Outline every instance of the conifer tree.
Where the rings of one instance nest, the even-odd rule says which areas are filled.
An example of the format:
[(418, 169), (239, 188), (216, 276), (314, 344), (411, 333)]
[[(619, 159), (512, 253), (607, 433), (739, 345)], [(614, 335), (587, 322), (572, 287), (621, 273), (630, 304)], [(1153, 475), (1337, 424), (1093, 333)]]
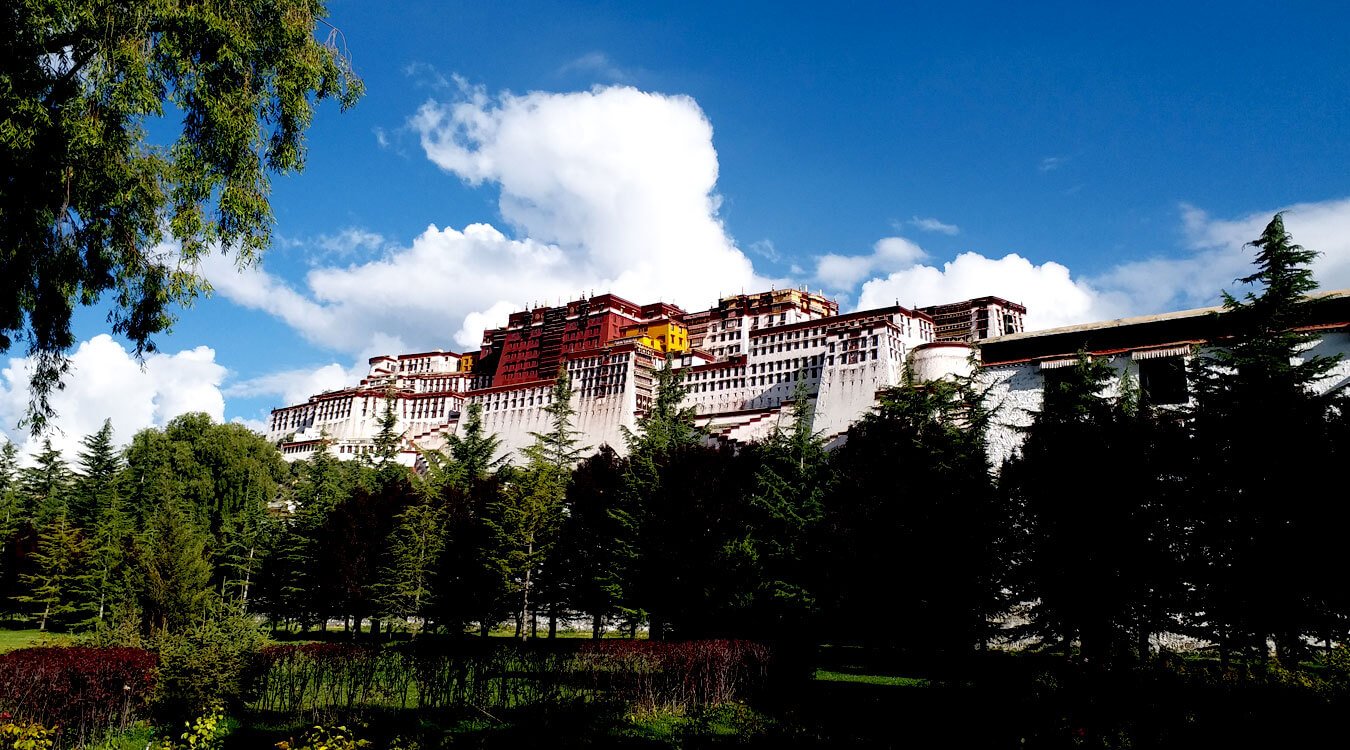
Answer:
[(507, 602), (509, 585), (499, 555), (495, 553), (495, 536), (486, 521), (490, 506), (499, 500), (508, 468), (505, 456), (499, 456), (500, 438), (484, 430), (481, 403), (473, 402), (465, 410), (462, 434), (446, 434), (446, 446), (442, 454), (428, 453), (428, 478), (421, 492), (434, 494), (442, 500), (446, 515), (446, 535), (437, 569), (433, 609), (437, 621), (454, 632), (471, 621), (477, 621), (482, 635), (486, 637), (503, 612), (515, 608)]
[(1317, 386), (1338, 360), (1309, 351), (1317, 336), (1299, 328), (1307, 321), (1306, 295), (1318, 288), (1308, 265), (1317, 254), (1294, 243), (1278, 213), (1251, 246), (1257, 250), (1255, 272), (1238, 282), (1260, 287), (1240, 299), (1226, 292), (1218, 324), (1232, 335), (1215, 342), (1197, 358), (1193, 441), (1199, 452), (1193, 490), (1200, 499), (1192, 555), (1198, 587), (1197, 626), (1227, 654), (1233, 652), (1267, 658), (1267, 639), (1274, 639), (1282, 657), (1292, 664), (1303, 650), (1302, 634), (1323, 631), (1316, 581), (1307, 572), (1319, 568), (1311, 540), (1327, 525), (1327, 513), (1339, 511), (1313, 494), (1296, 502), (1290, 499), (1291, 466), (1325, 465), (1332, 445), (1328, 431), (1336, 393), (1317, 393)]
[(463, 490), (487, 478), (507, 461), (505, 456), (498, 456), (500, 449), (500, 439), (494, 434), (485, 433), (483, 423), (481, 403), (475, 402), (469, 404), (466, 411), (463, 435), (446, 434), (446, 452), (450, 458), (448, 481)]
[(273, 618), (286, 617), (293, 618), (305, 627), (316, 622), (324, 624), (336, 605), (337, 594), (323, 585), (325, 577), (320, 569), (320, 553), (323, 543), (322, 530), (333, 509), (350, 496), (358, 479), (352, 474), (370, 470), (355, 464), (344, 464), (328, 450), (326, 437), (321, 443), (323, 449), (316, 451), (310, 459), (292, 465), (297, 477), (292, 497), (297, 508), (279, 535), (276, 549), (268, 562)]
[(21, 470), (23, 492), (26, 496), (25, 504), (37, 525), (44, 525), (47, 520), (67, 511), (72, 481), (72, 475), (59, 450), (54, 449), (49, 437), (42, 442), (42, 450), (33, 457), (34, 465)]
[(817, 603), (810, 548), (823, 515), (823, 500), (830, 473), (822, 443), (812, 432), (812, 405), (804, 377), (798, 377), (794, 389), (790, 424), (787, 430), (778, 425), (766, 440), (752, 448), (756, 466), (744, 530), (727, 551), (754, 566), (752, 607), (757, 629), (764, 628), (785, 635), (804, 628)]
[(251, 591), (274, 541), (274, 525), (263, 507), (253, 506), (226, 517), (220, 533), (219, 572), (222, 600), (235, 602), (240, 612), (248, 612)]
[(210, 601), (212, 570), (208, 552), (209, 536), (193, 519), (178, 499), (167, 498), (148, 514), (145, 527), (137, 542), (139, 552), (140, 584), (139, 597), (149, 633), (178, 633), (201, 620)]
[(117, 493), (112, 493), (101, 502), (89, 536), (89, 564), (84, 595), (89, 604), (90, 615), (89, 624), (102, 624), (115, 602), (125, 602), (133, 592), (128, 591), (127, 578), (130, 568), (129, 552), (133, 547), (134, 528), (123, 506), (123, 501)]
[(662, 523), (677, 501), (699, 479), (690, 472), (694, 467), (678, 467), (673, 464), (700, 448), (704, 433), (695, 423), (695, 408), (683, 405), (687, 392), (681, 373), (672, 366), (672, 358), (668, 355), (664, 365), (653, 370), (654, 390), (647, 412), (638, 419), (636, 431), (624, 430), (629, 452), (620, 503), (611, 512), (620, 531), (616, 546), (616, 562), (622, 581), (624, 609), (629, 620), (649, 618), (651, 637), (663, 639), (671, 612), (663, 610), (663, 598), (673, 609), (675, 592), (660, 582), (670, 580), (679, 561), (670, 537), (674, 529)]
[(817, 564), (824, 571), (825, 631), (838, 638), (859, 638), (874, 648), (907, 651), (920, 663), (930, 659), (937, 666), (950, 666), (987, 640), (988, 619), (1002, 608), (1000, 523), (1003, 517), (992, 484), (984, 438), (988, 420), (982, 393), (968, 380), (918, 383), (908, 371), (903, 385), (882, 394), (880, 407), (851, 426), (846, 443), (829, 456), (834, 475), (825, 510), (825, 545)]
[(1015, 510), (1014, 525), (1020, 531), (1012, 587), (1022, 601), (1033, 602), (1029, 614), (1034, 634), (1065, 646), (1077, 641), (1085, 658), (1097, 663), (1148, 655), (1148, 638), (1156, 632), (1173, 606), (1178, 584), (1177, 531), (1167, 520), (1180, 512), (1180, 505), (1167, 506), (1178, 497), (1165, 491), (1162, 457), (1176, 450), (1178, 441), (1164, 444), (1161, 429), (1141, 408), (1134, 379), (1122, 376), (1116, 397), (1105, 395), (1116, 376), (1107, 360), (1080, 354), (1076, 363), (1047, 374), (1042, 409), (1035, 414), (1020, 454), (1006, 464), (1000, 481)]
[(582, 461), (574, 471), (568, 487), (565, 516), (555, 562), (563, 579), (561, 584), (566, 600), (575, 608), (591, 616), (592, 638), (600, 638), (604, 632), (605, 620), (615, 612), (621, 602), (622, 586), (618, 564), (618, 546), (621, 530), (612, 511), (619, 506), (625, 472), (625, 463), (609, 445), (602, 445), (595, 454)]
[(23, 495), (19, 484), (18, 448), (6, 439), (0, 447), (0, 584), (4, 583), (13, 572), (14, 543), (17, 532), (28, 520)]
[(388, 617), (411, 621), (414, 638), (421, 631), (420, 622), (425, 622), (432, 602), (433, 580), (445, 540), (445, 513), (433, 498), (418, 494), (398, 517), (389, 541), (388, 560), (383, 569), (378, 588), (379, 603), (382, 611)]
[[(544, 412), (548, 415), (551, 429), (546, 432), (533, 432), (534, 442), (521, 451), (528, 462), (515, 476), (489, 516), (509, 577), (521, 591), (519, 620), (523, 623), (539, 603), (550, 606), (550, 634), (555, 633), (561, 568), (557, 560), (552, 560), (566, 511), (565, 502), (572, 471), (587, 448), (581, 446), (572, 423), (575, 413), (571, 405), (572, 393), (570, 379), (563, 364), (559, 369)], [(549, 601), (543, 603), (534, 595), (540, 589)]]
[(42, 527), (37, 548), (33, 555), (34, 571), (23, 576), (23, 583), (29, 588), (29, 593), (19, 596), (19, 601), (30, 606), (33, 615), (38, 621), (40, 630), (45, 631), (52, 620), (63, 620), (77, 611), (82, 580), (85, 575), (84, 565), (88, 547), (79, 530), (70, 523), (65, 510), (56, 511)]
[(83, 448), (78, 458), (78, 470), (75, 478), (71, 504), (71, 519), (79, 528), (92, 529), (105, 505), (114, 502), (119, 491), (117, 484), (122, 461), (113, 443), (111, 420), (106, 418), (99, 431), (82, 439)]

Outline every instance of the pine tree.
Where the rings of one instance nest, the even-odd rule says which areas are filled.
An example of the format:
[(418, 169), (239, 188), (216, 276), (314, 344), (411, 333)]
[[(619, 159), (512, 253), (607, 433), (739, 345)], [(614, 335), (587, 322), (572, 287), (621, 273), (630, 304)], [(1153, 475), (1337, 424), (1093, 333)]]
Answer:
[(1179, 576), (1176, 554), (1177, 530), (1167, 523), (1180, 509), (1167, 503), (1177, 495), (1166, 491), (1162, 460), (1180, 441), (1165, 442), (1161, 427), (1141, 407), (1134, 379), (1122, 376), (1116, 397), (1105, 396), (1116, 376), (1107, 360), (1080, 354), (1076, 364), (1048, 372), (1042, 409), (1035, 414), (1020, 454), (1005, 465), (1000, 481), (1016, 512), (1013, 525), (1020, 531), (1012, 586), (1022, 601), (1033, 602), (1029, 614), (1034, 634), (1065, 646), (1078, 641), (1083, 657), (1098, 664), (1148, 655), (1148, 640), (1171, 610)]
[(528, 462), (550, 466), (562, 472), (570, 472), (590, 448), (581, 445), (576, 436), (578, 432), (573, 426), (575, 411), (571, 404), (572, 396), (571, 382), (564, 366), (560, 366), (547, 404), (542, 411), (549, 416), (551, 429), (547, 433), (531, 432), (535, 442), (522, 451)]
[(811, 546), (823, 516), (823, 500), (830, 474), (822, 443), (812, 432), (812, 405), (804, 378), (799, 377), (794, 388), (791, 425), (785, 430), (777, 426), (767, 439), (752, 448), (756, 466), (744, 532), (728, 548), (728, 554), (754, 566), (752, 603), (754, 628), (785, 634), (804, 628), (816, 605)]
[(211, 599), (212, 570), (208, 550), (209, 536), (192, 518), (179, 501), (169, 497), (148, 514), (145, 528), (138, 539), (140, 576), (139, 597), (149, 633), (178, 633), (201, 620)]
[(395, 409), (396, 399), (392, 386), (386, 391), (384, 407), (377, 423), (379, 428), (374, 438), (374, 450), (373, 454), (377, 482), (388, 485), (408, 481), (408, 472), (398, 461), (402, 448), (402, 435), (398, 429), (398, 416)]
[[(651, 638), (664, 638), (668, 620), (676, 616), (671, 610), (679, 607), (675, 600), (682, 597), (687, 600), (686, 592), (676, 593), (661, 583), (670, 581), (678, 561), (669, 539), (675, 529), (664, 523), (668, 514), (698, 478), (691, 473), (705, 457), (688, 455), (698, 451), (705, 433), (695, 423), (696, 409), (682, 405), (687, 394), (681, 373), (673, 367), (668, 355), (664, 365), (653, 370), (654, 392), (648, 410), (637, 420), (637, 430), (625, 432), (629, 453), (620, 502), (611, 512), (620, 533), (616, 546), (616, 563), (622, 583), (624, 615), (631, 621), (649, 618)], [(683, 467), (674, 465), (687, 457), (694, 465)]]
[(474, 483), (483, 481), (506, 462), (506, 456), (498, 456), (500, 449), (500, 439), (494, 434), (485, 433), (482, 418), (482, 405), (476, 401), (469, 404), (466, 410), (463, 435), (446, 434), (446, 450), (449, 460), (444, 467), (445, 481), (463, 490), (470, 488)]
[(33, 457), (34, 465), (21, 470), (23, 492), (26, 496), (25, 506), (29, 509), (37, 526), (45, 525), (46, 521), (69, 510), (68, 502), (72, 483), (72, 476), (60, 452), (53, 448), (49, 437), (43, 440), (41, 451)]
[(523, 470), (517, 473), (516, 485), (507, 492), (501, 520), (511, 519), (502, 528), (509, 531), (503, 536), (519, 553), (512, 558), (523, 597), (520, 618), (523, 620), (542, 604), (549, 608), (549, 635), (556, 634), (557, 611), (562, 595), (562, 563), (554, 558), (562, 525), (567, 513), (566, 496), (572, 472), (588, 448), (580, 445), (573, 423), (574, 415), (571, 384), (565, 366), (560, 366), (544, 412), (549, 416), (551, 429), (547, 432), (533, 432), (534, 442), (522, 451), (527, 463)]
[(274, 599), (272, 606), (274, 621), (280, 617), (292, 618), (306, 626), (316, 622), (325, 623), (336, 606), (336, 594), (320, 584), (324, 579), (319, 554), (325, 542), (321, 532), (329, 516), (335, 508), (352, 494), (357, 480), (354, 474), (370, 470), (356, 465), (346, 465), (328, 451), (318, 450), (310, 459), (292, 465), (298, 476), (292, 496), (297, 508), (281, 533), (274, 553), (267, 563)]
[(388, 560), (381, 575), (378, 593), (382, 612), (387, 616), (412, 622), (413, 638), (421, 629), (417, 622), (425, 623), (432, 601), (433, 580), (446, 535), (444, 511), (430, 498), (418, 495), (398, 517), (389, 541)]
[(89, 537), (89, 574), (85, 581), (84, 597), (89, 602), (90, 616), (89, 624), (103, 624), (114, 602), (125, 601), (132, 592), (128, 592), (126, 579), (131, 566), (128, 554), (133, 545), (134, 528), (124, 508), (122, 498), (115, 491), (101, 500)]
[(221, 549), (218, 555), (221, 581), (221, 598), (225, 601), (233, 601), (241, 612), (248, 612), (251, 591), (275, 538), (275, 527), (267, 512), (261, 508), (255, 506), (226, 517), (220, 533)]
[(465, 410), (462, 434), (447, 434), (444, 452), (427, 454), (427, 479), (419, 484), (419, 492), (438, 498), (445, 513), (445, 539), (437, 566), (432, 608), (437, 622), (454, 632), (475, 620), (485, 638), (504, 612), (515, 608), (509, 604), (509, 581), (496, 546), (496, 536), (487, 522), (491, 507), (501, 498), (509, 469), (505, 456), (500, 456), (500, 438), (484, 430), (481, 404), (473, 402)]
[(988, 639), (988, 619), (1002, 608), (1002, 546), (999, 531), (1003, 513), (993, 488), (984, 437), (990, 415), (983, 409), (983, 395), (969, 380), (917, 383), (908, 371), (903, 385), (882, 394), (878, 408), (851, 426), (846, 443), (830, 455), (833, 479), (826, 499), (823, 548), (815, 562), (824, 574), (822, 628), (831, 637), (862, 640), (871, 647), (908, 652), (916, 662), (950, 667)]
[(565, 517), (554, 563), (560, 570), (562, 595), (572, 606), (591, 617), (593, 639), (603, 636), (605, 619), (615, 613), (621, 601), (622, 587), (618, 564), (618, 547), (621, 531), (613, 513), (620, 501), (626, 464), (609, 445), (602, 445), (596, 453), (581, 462), (573, 473), (568, 487)]
[(0, 584), (4, 583), (13, 573), (14, 563), (14, 545), (16, 534), (29, 520), (19, 482), (18, 448), (6, 439), (0, 447)]
[(1192, 554), (1198, 586), (1197, 623), (1203, 633), (1220, 644), (1225, 655), (1233, 651), (1267, 658), (1267, 639), (1275, 639), (1282, 658), (1294, 662), (1303, 650), (1302, 634), (1322, 631), (1327, 613), (1319, 611), (1321, 596), (1307, 572), (1318, 568), (1316, 552), (1309, 543), (1327, 524), (1326, 512), (1337, 510), (1311, 495), (1299, 502), (1290, 501), (1290, 467), (1326, 464), (1331, 443), (1328, 433), (1335, 393), (1318, 393), (1316, 386), (1336, 364), (1337, 358), (1306, 354), (1317, 336), (1299, 328), (1307, 321), (1306, 295), (1318, 287), (1307, 265), (1317, 254), (1293, 243), (1278, 213), (1251, 246), (1257, 249), (1256, 272), (1238, 281), (1261, 287), (1240, 299), (1227, 293), (1217, 323), (1232, 334), (1216, 342), (1197, 359), (1193, 442), (1200, 451), (1193, 490), (1200, 499)]
[(114, 501), (119, 492), (117, 484), (121, 461), (113, 441), (111, 420), (105, 420), (100, 430), (82, 440), (83, 449), (78, 458), (78, 468), (71, 497), (71, 519), (79, 528), (92, 529), (104, 506)]
[(63, 509), (49, 518), (40, 533), (37, 550), (32, 556), (37, 570), (22, 577), (23, 582), (29, 589), (29, 593), (17, 597), (19, 601), (31, 606), (33, 616), (39, 620), (39, 630), (45, 631), (50, 621), (62, 620), (78, 611), (78, 593), (85, 573), (84, 565), (88, 547), (79, 530), (71, 524)]

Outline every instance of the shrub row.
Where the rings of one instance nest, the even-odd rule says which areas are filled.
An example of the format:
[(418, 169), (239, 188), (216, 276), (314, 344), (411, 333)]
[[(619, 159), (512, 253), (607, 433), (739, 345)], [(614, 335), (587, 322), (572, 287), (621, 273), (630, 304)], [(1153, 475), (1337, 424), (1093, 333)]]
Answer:
[(332, 709), (350, 710), (362, 707), (387, 707), (428, 709), (507, 708), (553, 703), (572, 698), (609, 698), (640, 706), (698, 708), (744, 697), (764, 683), (769, 657), (766, 646), (746, 641), (717, 640), (682, 642), (623, 641), (537, 642), (527, 644), (470, 642), (409, 644), (387, 647), (323, 644), (273, 646), (262, 649), (263, 664), (255, 689), (252, 707), (268, 712), (319, 714)]
[(60, 745), (82, 745), (113, 730), (121, 730), (146, 713), (154, 685), (157, 658), (153, 652), (135, 648), (35, 647), (0, 654), (0, 710), (19, 720), (57, 728)]

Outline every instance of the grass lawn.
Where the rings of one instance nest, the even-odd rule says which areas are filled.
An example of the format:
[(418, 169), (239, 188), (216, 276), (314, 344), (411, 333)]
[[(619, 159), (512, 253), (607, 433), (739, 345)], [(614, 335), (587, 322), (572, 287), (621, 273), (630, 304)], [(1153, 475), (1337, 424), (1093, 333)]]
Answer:
[(66, 645), (70, 643), (72, 637), (67, 634), (41, 632), (35, 629), (25, 630), (0, 630), (0, 653), (22, 648), (33, 646)]
[(814, 676), (815, 681), (854, 683), (879, 686), (919, 687), (927, 687), (931, 684), (928, 679), (912, 677), (870, 674), (856, 674), (817, 669)]

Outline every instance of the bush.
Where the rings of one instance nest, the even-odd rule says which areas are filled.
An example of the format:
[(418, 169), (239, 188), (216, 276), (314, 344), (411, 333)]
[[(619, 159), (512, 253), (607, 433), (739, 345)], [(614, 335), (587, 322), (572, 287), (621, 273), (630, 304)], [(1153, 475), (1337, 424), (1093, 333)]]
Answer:
[(156, 656), (152, 652), (133, 648), (43, 647), (15, 650), (0, 656), (0, 709), (21, 721), (57, 727), (60, 745), (84, 744), (113, 730), (123, 731), (146, 707), (155, 683)]
[(176, 742), (166, 738), (155, 746), (155, 750), (220, 750), (228, 730), (224, 722), (224, 713), (222, 704), (215, 702), (199, 717), (186, 723), (186, 729)]
[(30, 722), (17, 723), (11, 722), (9, 714), (0, 714), (0, 750), (49, 750), (54, 746), (55, 732), (39, 724)]
[(254, 622), (246, 617), (234, 616), (208, 620), (186, 633), (163, 636), (159, 639), (159, 677), (153, 703), (154, 713), (161, 724), (172, 725), (208, 713), (217, 702), (223, 702), (227, 710), (241, 707), (251, 698), (250, 691), (261, 665), (259, 654), (263, 638)]
[(585, 642), (578, 654), (578, 670), (591, 678), (597, 687), (605, 689), (613, 696), (635, 706), (651, 709), (662, 708), (698, 709), (715, 706), (742, 698), (763, 686), (770, 659), (769, 649), (760, 643), (737, 640), (711, 640), (676, 642), (623, 640)]
[(705, 641), (671, 642), (629, 641), (500, 643), (474, 641), (426, 642), (389, 647), (324, 644), (270, 646), (261, 650), (263, 663), (252, 708), (291, 715), (306, 713), (316, 717), (370, 707), (435, 709), (495, 709), (558, 704), (569, 699), (607, 697), (641, 708), (699, 709), (746, 697), (764, 684), (770, 653), (764, 645), (745, 641)]
[(363, 750), (371, 745), (370, 741), (363, 739), (358, 739), (345, 725), (330, 729), (320, 726), (314, 726), (303, 734), (299, 742), (291, 741), (284, 741), (276, 744), (276, 750)]

